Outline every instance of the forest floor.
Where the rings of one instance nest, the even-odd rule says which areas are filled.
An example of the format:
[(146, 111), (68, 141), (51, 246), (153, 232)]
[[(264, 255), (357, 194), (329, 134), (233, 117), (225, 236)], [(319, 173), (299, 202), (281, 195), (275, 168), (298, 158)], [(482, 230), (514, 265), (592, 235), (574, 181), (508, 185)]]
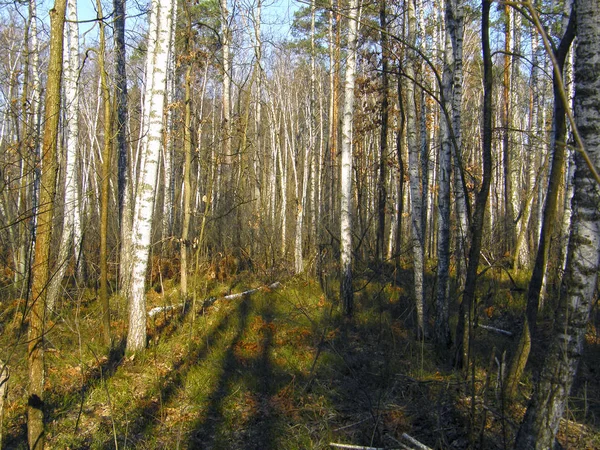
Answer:
[[(109, 448), (164, 449), (326, 449), (337, 443), (383, 448), (412, 448), (403, 437), (404, 433), (432, 448), (510, 449), (531, 388), (529, 372), (522, 386), (521, 403), (502, 405), (498, 372), (504, 353), (515, 346), (514, 338), (476, 327), (475, 363), (467, 378), (450, 366), (451, 355), (437, 353), (431, 343), (415, 339), (410, 284), (412, 272), (398, 270), (383, 276), (366, 272), (356, 282), (356, 312), (352, 320), (343, 318), (330, 288), (309, 277), (287, 278), (278, 289), (263, 289), (251, 295), (232, 300), (223, 299), (223, 295), (265, 285), (273, 281), (246, 274), (221, 282), (204, 280), (195, 286), (196, 300), (184, 310), (175, 308), (149, 319), (149, 343), (146, 351), (125, 355), (126, 317), (125, 300), (112, 298), (114, 346), (108, 354), (101, 342), (100, 307), (93, 291), (85, 291), (65, 302), (48, 326), (46, 361), (46, 414), (48, 447), (60, 449)], [(566, 449), (600, 449), (600, 338), (591, 330), (570, 407), (561, 426), (559, 440)], [(26, 448), (26, 374), (24, 325), (19, 317), (19, 301), (1, 311), (3, 359), (10, 361), (11, 377), (4, 421), (4, 448)], [(518, 328), (519, 293), (508, 285), (488, 283), (478, 310), (481, 323), (516, 333)], [(179, 302), (176, 284), (166, 280), (159, 293), (152, 289), (148, 294), (148, 308)]]

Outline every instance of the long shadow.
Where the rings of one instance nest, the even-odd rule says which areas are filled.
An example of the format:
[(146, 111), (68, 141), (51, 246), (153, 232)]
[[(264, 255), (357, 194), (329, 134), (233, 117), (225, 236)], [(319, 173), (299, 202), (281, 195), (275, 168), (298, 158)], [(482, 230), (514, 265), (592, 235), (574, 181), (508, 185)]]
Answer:
[[(272, 401), (273, 397), (288, 375), (276, 371), (271, 361), (270, 352), (273, 344), (274, 326), (274, 313), (269, 301), (262, 305), (257, 305), (258, 302), (248, 298), (243, 301), (238, 312), (238, 323), (236, 334), (227, 348), (222, 367), (222, 375), (212, 394), (204, 419), (196, 423), (188, 439), (188, 448), (222, 448), (265, 449), (274, 447), (276, 438), (275, 434), (278, 418)], [(242, 423), (233, 424), (228, 421), (227, 398), (233, 394), (232, 390), (243, 385), (250, 391), (249, 405), (238, 405), (248, 408)], [(253, 326), (259, 335), (257, 355), (243, 356), (236, 352), (236, 348), (244, 343), (244, 334), (248, 329), (248, 317), (253, 308), (259, 314), (255, 319)]]
[[(350, 321), (342, 321), (339, 326), (339, 334), (327, 343), (324, 352), (336, 356), (327, 360), (336, 362), (326, 367), (321, 365), (322, 375), (318, 374), (328, 389), (324, 392), (336, 414), (335, 424), (332, 424), (332, 439), (343, 443), (373, 447), (397, 447), (400, 435), (404, 432), (415, 435), (424, 443), (435, 448), (441, 439), (433, 430), (440, 430), (440, 418), (444, 413), (450, 420), (457, 420), (449, 415), (451, 401), (441, 384), (417, 381), (418, 364), (423, 358), (422, 350), (412, 336), (409, 317), (413, 306), (406, 295), (391, 303), (383, 292), (373, 294), (365, 292), (356, 298), (357, 308), (356, 317)], [(402, 272), (402, 286), (411, 279)]]
[[(160, 409), (171, 401), (185, 381), (189, 372), (199, 361), (203, 361), (208, 355), (212, 346), (216, 345), (223, 332), (229, 327), (234, 315), (230, 314), (223, 317), (208, 336), (204, 337), (202, 345), (192, 344), (187, 352), (179, 357), (173, 362), (171, 370), (155, 382), (153, 387), (149, 388), (146, 394), (136, 403), (135, 407), (126, 412), (126, 417), (133, 418), (127, 425), (126, 433), (118, 436), (123, 446), (133, 446), (144, 441), (154, 427), (158, 425), (160, 420)], [(238, 325), (238, 335), (242, 333), (240, 327), (245, 327), (245, 319), (248, 313), (248, 305), (246, 301), (241, 301), (237, 308), (237, 313), (243, 325)]]

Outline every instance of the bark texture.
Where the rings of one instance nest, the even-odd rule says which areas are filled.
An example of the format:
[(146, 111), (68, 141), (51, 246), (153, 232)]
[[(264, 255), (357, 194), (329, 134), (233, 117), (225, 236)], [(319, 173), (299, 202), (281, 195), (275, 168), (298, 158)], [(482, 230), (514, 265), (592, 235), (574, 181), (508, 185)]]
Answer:
[(145, 103), (148, 113), (147, 131), (142, 144), (142, 160), (134, 214), (132, 241), (133, 256), (131, 280), (131, 288), (129, 294), (129, 327), (127, 339), (127, 351), (136, 351), (146, 347), (146, 315), (145, 281), (150, 248), (156, 185), (163, 133), (166, 80), (170, 48), (170, 37), (173, 2), (169, 0), (167, 3), (153, 0), (150, 16), (150, 43), (148, 53), (146, 99)]
[(44, 335), (45, 329), (47, 284), (49, 279), (49, 260), (57, 176), (58, 168), (56, 155), (57, 151), (60, 112), (63, 52), (63, 39), (66, 5), (66, 0), (57, 0), (50, 12), (51, 27), (50, 46), (50, 56), (46, 89), (44, 131), (42, 149), (42, 170), (40, 190), (40, 206), (38, 214), (34, 261), (32, 268), (32, 278), (28, 341), (29, 380), (27, 419), (29, 449), (34, 450), (44, 448), (45, 439), (44, 430), (44, 379), (45, 375), (44, 360)]
[(351, 0), (349, 4), (348, 45), (348, 54), (345, 78), (342, 132), (341, 171), (341, 255), (340, 259), (341, 273), (341, 286), (340, 293), (345, 314), (351, 317), (353, 310), (352, 263), (352, 212), (351, 208), (352, 198), (352, 125), (354, 105), (354, 93), (357, 45), (357, 28), (358, 0)]

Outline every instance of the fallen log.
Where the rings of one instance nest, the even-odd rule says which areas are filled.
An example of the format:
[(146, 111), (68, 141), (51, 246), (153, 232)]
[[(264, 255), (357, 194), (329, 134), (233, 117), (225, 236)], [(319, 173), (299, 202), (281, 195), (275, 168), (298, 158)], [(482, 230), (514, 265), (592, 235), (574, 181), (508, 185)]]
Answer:
[[(263, 291), (276, 289), (280, 287), (281, 283), (279, 282), (275, 282), (270, 285), (252, 289), (239, 293), (226, 295), (221, 297), (209, 297), (203, 301), (202, 306), (204, 308), (209, 306), (219, 299), (228, 300), (233, 300), (247, 296), (248, 296), (259, 291)], [(165, 312), (184, 307), (185, 303), (177, 303), (179, 304), (167, 305), (153, 308), (148, 312), (148, 316), (151, 318), (162, 312)]]
[(512, 332), (501, 329), (495, 327), (484, 325), (479, 324), (478, 326), (483, 329), (501, 334), (508, 336), (513, 336), (513, 334)]

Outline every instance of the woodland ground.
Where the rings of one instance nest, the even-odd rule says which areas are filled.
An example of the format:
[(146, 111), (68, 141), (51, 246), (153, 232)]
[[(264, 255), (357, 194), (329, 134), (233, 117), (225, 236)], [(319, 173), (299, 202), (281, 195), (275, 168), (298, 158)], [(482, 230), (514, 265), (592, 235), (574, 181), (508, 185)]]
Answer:
[[(185, 309), (162, 313), (149, 321), (149, 343), (146, 351), (125, 355), (126, 311), (124, 299), (112, 297), (114, 347), (108, 356), (100, 341), (100, 306), (93, 291), (74, 289), (48, 324), (47, 346), (46, 415), (49, 448), (94, 449), (116, 448), (157, 449), (308, 449), (329, 448), (331, 442), (399, 449), (403, 432), (434, 448), (465, 448), (510, 449), (531, 388), (531, 374), (539, 365), (546, 337), (534, 343), (533, 357), (521, 390), (521, 402), (502, 406), (498, 370), (504, 354), (515, 346), (514, 339), (476, 327), (476, 365), (466, 378), (449, 365), (449, 354), (437, 353), (430, 343), (415, 340), (410, 270), (389, 268), (378, 274), (366, 269), (356, 281), (356, 312), (352, 321), (342, 318), (331, 279), (320, 283), (309, 276), (283, 279), (280, 289), (264, 290), (241, 299), (223, 300), (222, 295), (264, 285), (277, 280), (245, 273), (223, 282), (195, 278), (195, 300)], [(600, 449), (600, 343), (597, 309), (572, 398), (558, 437), (565, 449)], [(10, 363), (11, 377), (4, 423), (4, 448), (26, 448), (26, 401), (25, 326), (22, 322), (22, 302), (5, 302), (1, 317), (3, 358)], [(514, 281), (491, 269), (480, 284), (478, 322), (516, 333), (520, 327), (519, 314), (523, 307), (523, 293), (518, 279)], [(148, 291), (148, 308), (179, 302), (176, 283), (166, 280), (161, 288)], [(542, 326), (543, 334), (550, 328), (548, 316)]]

